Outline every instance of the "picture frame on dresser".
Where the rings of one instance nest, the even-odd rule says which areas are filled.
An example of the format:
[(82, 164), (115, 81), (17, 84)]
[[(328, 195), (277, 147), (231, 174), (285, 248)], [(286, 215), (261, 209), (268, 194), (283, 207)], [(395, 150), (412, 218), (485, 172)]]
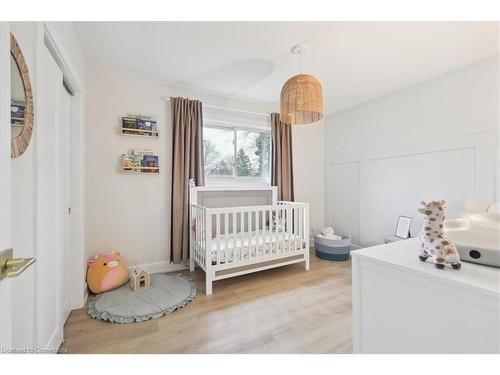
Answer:
[(412, 217), (411, 217), (400, 215), (398, 219), (397, 225), (395, 231), (395, 236), (399, 238), (407, 239), (411, 237), (410, 231), (412, 219)]

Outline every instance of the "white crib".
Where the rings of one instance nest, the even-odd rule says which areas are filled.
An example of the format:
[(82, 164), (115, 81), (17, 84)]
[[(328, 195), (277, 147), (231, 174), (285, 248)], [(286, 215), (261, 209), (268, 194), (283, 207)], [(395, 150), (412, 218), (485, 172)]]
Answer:
[(212, 282), (218, 280), (300, 262), (305, 262), (305, 269), (309, 271), (309, 208), (307, 203), (285, 202), (276, 202), (274, 190), (272, 204), (268, 205), (233, 207), (214, 207), (210, 208), (195, 204), (191, 204), (190, 270), (194, 271), (196, 263), (206, 272), (206, 295), (212, 294)]

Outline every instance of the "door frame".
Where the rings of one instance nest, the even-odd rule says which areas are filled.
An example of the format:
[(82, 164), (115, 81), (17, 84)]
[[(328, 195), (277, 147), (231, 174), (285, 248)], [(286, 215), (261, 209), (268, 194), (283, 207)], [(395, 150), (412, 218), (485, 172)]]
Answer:
[[(11, 177), (11, 158), (10, 154), (11, 142), (10, 127), (8, 131), (4, 125), (10, 123), (10, 64), (0, 64), (0, 175), (0, 251), (12, 247), (12, 230)], [(11, 297), (12, 293), (11, 282), (8, 278), (0, 281), (0, 348), (10, 348), (12, 341), (11, 322), (12, 324)], [(0, 24), (0, 62), (10, 61), (10, 26), (9, 22), (2, 21)]]
[[(81, 79), (86, 77), (79, 77), (75, 74), (78, 70), (65, 49), (62, 42), (63, 38), (57, 31), (50, 22), (37, 22), (37, 61), (39, 61), (44, 48), (47, 48), (61, 70), (66, 83), (73, 94), (71, 101), (72, 114), (71, 133), (71, 236), (70, 241), (72, 254), (70, 288), (70, 306), (72, 310), (84, 307), (87, 291), (85, 280), (86, 269), (85, 254), (85, 127), (85, 94), (84, 85)], [(37, 63), (37, 78), (43, 73)], [(36, 173), (44, 173), (38, 169)]]

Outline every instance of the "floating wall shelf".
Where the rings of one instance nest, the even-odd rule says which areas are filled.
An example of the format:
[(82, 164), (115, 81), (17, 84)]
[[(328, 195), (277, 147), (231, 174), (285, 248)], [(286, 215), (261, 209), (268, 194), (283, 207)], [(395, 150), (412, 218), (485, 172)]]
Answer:
[(123, 172), (129, 174), (129, 173), (133, 174), (134, 173), (139, 174), (137, 173), (146, 174), (159, 174), (160, 172), (160, 168), (158, 167), (131, 167), (133, 168), (123, 166), (122, 169)]
[(122, 128), (121, 130), (121, 134), (123, 135), (139, 137), (154, 138), (159, 138), (159, 132), (158, 130), (152, 131), (137, 129)]

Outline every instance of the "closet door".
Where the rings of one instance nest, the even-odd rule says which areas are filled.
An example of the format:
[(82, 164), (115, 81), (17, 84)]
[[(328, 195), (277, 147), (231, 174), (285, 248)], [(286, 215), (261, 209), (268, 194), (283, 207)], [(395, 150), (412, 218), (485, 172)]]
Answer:
[(61, 145), (60, 123), (61, 119), (63, 87), (63, 75), (60, 69), (44, 45), (39, 53), (38, 100), (37, 157), (36, 164), (37, 175), (36, 198), (36, 230), (37, 262), (36, 287), (37, 347), (54, 349), (59, 347), (63, 338), (64, 311), (63, 304), (63, 287), (64, 281), (62, 269), (64, 265), (63, 238), (64, 227), (61, 213), (65, 209), (62, 205), (60, 197), (63, 193), (62, 184), (63, 177), (60, 167)]
[(62, 233), (62, 250), (63, 262), (62, 266), (63, 282), (63, 286), (62, 295), (63, 301), (62, 305), (63, 309), (63, 321), (66, 321), (71, 311), (70, 289), (71, 283), (71, 240), (71, 167), (72, 163), (71, 154), (71, 139), (72, 119), (71, 94), (63, 88), (61, 97), (58, 126), (58, 164), (60, 180), (59, 187), (60, 191), (58, 198), (60, 206), (59, 213), (61, 219)]

